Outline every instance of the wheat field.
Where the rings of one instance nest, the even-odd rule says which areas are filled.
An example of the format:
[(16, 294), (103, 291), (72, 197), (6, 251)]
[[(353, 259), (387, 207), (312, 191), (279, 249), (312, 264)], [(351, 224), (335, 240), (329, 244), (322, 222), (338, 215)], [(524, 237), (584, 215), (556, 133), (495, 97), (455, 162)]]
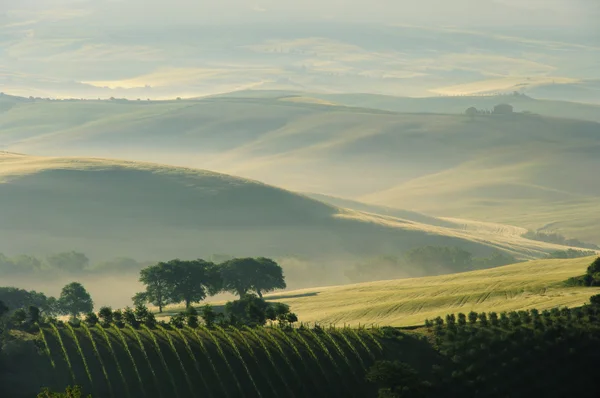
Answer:
[(536, 308), (541, 310), (559, 306), (578, 306), (588, 302), (590, 296), (600, 293), (600, 288), (564, 287), (560, 283), (571, 277), (584, 274), (593, 257), (564, 260), (536, 260), (490, 269), (441, 276), (383, 281), (331, 287), (305, 289), (270, 295), (267, 299), (287, 303), (303, 322), (344, 325), (374, 324), (396, 326), (408, 326), (421, 324), (426, 320), (449, 313), (494, 311), (498, 312)]

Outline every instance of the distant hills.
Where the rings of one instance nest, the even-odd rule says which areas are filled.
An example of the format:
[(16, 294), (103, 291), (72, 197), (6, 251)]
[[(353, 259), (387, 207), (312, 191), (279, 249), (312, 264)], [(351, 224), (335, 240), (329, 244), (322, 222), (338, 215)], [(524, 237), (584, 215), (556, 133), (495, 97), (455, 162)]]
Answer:
[[(537, 100), (521, 95), (490, 97), (449, 97), (414, 99), (361, 94), (323, 94), (282, 91), (245, 91), (203, 99), (172, 101), (33, 101), (7, 96), (0, 97), (0, 141), (4, 150), (41, 155), (110, 157), (162, 163), (212, 170), (258, 180), (295, 191), (312, 192), (343, 197), (399, 209), (408, 209), (440, 217), (464, 218), (559, 233), (586, 241), (600, 242), (598, 229), (600, 180), (595, 170), (600, 169), (600, 136), (599, 107), (585, 104)], [(461, 114), (469, 105), (488, 110), (501, 101), (513, 104), (517, 112), (527, 110), (535, 114), (468, 116)], [(578, 117), (583, 120), (560, 118), (555, 116)]]

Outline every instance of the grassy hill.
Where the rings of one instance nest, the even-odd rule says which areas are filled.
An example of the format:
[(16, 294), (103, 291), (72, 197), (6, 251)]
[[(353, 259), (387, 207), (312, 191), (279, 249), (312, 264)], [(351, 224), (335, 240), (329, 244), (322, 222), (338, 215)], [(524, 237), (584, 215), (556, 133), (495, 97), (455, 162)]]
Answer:
[(424, 245), (438, 245), (461, 246), (480, 256), (496, 249), (527, 258), (536, 257), (561, 247), (554, 245), (501, 235), (477, 236), (461, 228), (452, 229), (410, 220), (340, 208), (297, 194), (257, 182), (206, 171), (173, 167), (146, 163), (84, 158), (52, 158), (3, 153), (0, 157), (0, 206), (12, 210), (0, 214), (1, 249), (11, 252), (81, 250), (94, 256), (113, 258), (120, 255), (147, 258), (206, 256), (216, 253), (228, 253), (232, 255), (264, 255), (281, 256), (292, 255), (336, 259), (341, 262), (346, 257), (399, 253), (409, 248)]
[(600, 293), (599, 288), (578, 288), (564, 287), (561, 283), (571, 277), (584, 274), (594, 257), (569, 260), (537, 260), (485, 270), (432, 277), (384, 281), (332, 287), (306, 289), (267, 296), (269, 300), (280, 301), (290, 305), (302, 321), (342, 325), (374, 324), (404, 326), (423, 324), (424, 320), (459, 312), (508, 311), (536, 308), (540, 310), (561, 306), (578, 306), (588, 302), (590, 296)]
[[(334, 100), (307, 95), (292, 97), (284, 92), (248, 93), (195, 100), (154, 102), (142, 101), (28, 101), (12, 99), (12, 105), (2, 112), (0, 135), (5, 149), (42, 155), (65, 156), (107, 156), (203, 168), (263, 181), (288, 189), (357, 198), (362, 201), (446, 217), (473, 219), (537, 229), (551, 224), (553, 230), (572, 237), (599, 243), (600, 236), (596, 228), (600, 191), (596, 169), (600, 168), (597, 153), (600, 149), (600, 122), (521, 114), (470, 117), (456, 114), (396, 113), (379, 109), (343, 106)], [(439, 111), (462, 111), (468, 98), (422, 99), (459, 102), (454, 109), (440, 107)], [(547, 114), (579, 116), (578, 112), (567, 110), (562, 113), (550, 107)], [(525, 97), (514, 97), (516, 102), (539, 103)], [(366, 100), (355, 105), (380, 106)], [(415, 111), (423, 109), (399, 107), (395, 110)], [(475, 97), (497, 102), (500, 98)], [(569, 104), (576, 109), (589, 105)]]

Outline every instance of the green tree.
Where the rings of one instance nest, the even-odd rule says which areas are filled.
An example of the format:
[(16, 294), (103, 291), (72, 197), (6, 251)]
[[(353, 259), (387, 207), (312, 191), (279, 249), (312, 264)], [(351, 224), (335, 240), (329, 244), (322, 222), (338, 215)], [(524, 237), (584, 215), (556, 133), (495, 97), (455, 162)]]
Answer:
[(13, 313), (10, 318), (10, 323), (13, 327), (18, 329), (22, 328), (24, 324), (27, 319), (27, 313), (24, 308), (20, 308), (13, 312)]
[(600, 257), (598, 257), (587, 269), (586, 276), (585, 281), (586, 279), (586, 285), (591, 286), (600, 286)]
[(202, 307), (201, 313), (200, 315), (204, 322), (206, 326), (206, 327), (211, 328), (214, 324), (217, 319), (217, 314), (212, 306), (208, 304), (206, 304), (206, 305)]
[(86, 314), (84, 321), (88, 326), (92, 327), (96, 325), (98, 323), (99, 319), (97, 315), (93, 312), (89, 312), (91, 313)]
[(9, 308), (7, 307), (3, 301), (0, 301), (0, 318), (1, 318), (9, 312)]
[(102, 306), (98, 312), (98, 316), (100, 320), (101, 326), (105, 327), (106, 328), (110, 326), (113, 322), (113, 313), (112, 308), (107, 306)]
[(184, 261), (178, 259), (167, 262), (164, 266), (168, 268), (169, 281), (168, 279), (170, 301), (174, 303), (184, 301), (186, 309), (190, 308), (191, 304), (200, 302), (210, 293), (215, 293), (220, 287), (220, 273), (216, 271), (216, 266), (212, 263), (200, 259), (191, 261)]
[(135, 328), (139, 328), (139, 323), (135, 313), (130, 307), (126, 307), (123, 312), (123, 319), (125, 323), (130, 325)]
[[(162, 313), (163, 307), (171, 303), (173, 279), (172, 267), (165, 263), (160, 263), (142, 269), (140, 273), (140, 280), (146, 287), (146, 289), (143, 293), (146, 300), (159, 308), (159, 313)], [(133, 297), (139, 297), (137, 295)]]
[(220, 267), (223, 285), (223, 290), (236, 294), (241, 298), (250, 291), (256, 292), (259, 297), (262, 298), (262, 293), (287, 287), (285, 281), (282, 268), (272, 259), (262, 258), (237, 258), (223, 263)]
[(256, 260), (258, 262), (256, 271), (256, 275), (254, 279), (252, 289), (257, 293), (258, 297), (262, 299), (263, 295), (262, 292), (270, 292), (277, 289), (284, 289), (287, 287), (281, 266), (271, 259), (262, 257), (261, 257)]
[(186, 310), (185, 314), (186, 320), (187, 325), (192, 328), (197, 328), (199, 325), (199, 321), (198, 314), (197, 310), (193, 307), (191, 307)]
[(35, 306), (31, 305), (30, 305), (27, 310), (28, 319), (31, 324), (35, 324), (41, 321), (41, 312), (39, 308)]
[(53, 268), (73, 273), (77, 273), (83, 271), (89, 264), (89, 260), (85, 254), (73, 251), (67, 252), (51, 255), (46, 258), (47, 263)]
[(140, 305), (144, 306), (149, 300), (148, 299), (146, 292), (138, 292), (132, 297), (132, 301), (134, 305), (136, 307)]
[(90, 295), (81, 283), (73, 282), (63, 287), (59, 300), (59, 304), (63, 314), (70, 315), (74, 318), (77, 318), (82, 313), (93, 312), (93, 301)]

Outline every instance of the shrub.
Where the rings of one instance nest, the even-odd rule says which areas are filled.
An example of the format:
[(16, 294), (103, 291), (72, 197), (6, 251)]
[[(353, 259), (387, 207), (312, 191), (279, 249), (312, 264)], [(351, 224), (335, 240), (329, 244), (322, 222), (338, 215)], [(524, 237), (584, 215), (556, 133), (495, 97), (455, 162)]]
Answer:
[(95, 313), (91, 312), (87, 314), (86, 315), (84, 321), (87, 325), (91, 327), (95, 326), (98, 322), (99, 321), (98, 317)]

